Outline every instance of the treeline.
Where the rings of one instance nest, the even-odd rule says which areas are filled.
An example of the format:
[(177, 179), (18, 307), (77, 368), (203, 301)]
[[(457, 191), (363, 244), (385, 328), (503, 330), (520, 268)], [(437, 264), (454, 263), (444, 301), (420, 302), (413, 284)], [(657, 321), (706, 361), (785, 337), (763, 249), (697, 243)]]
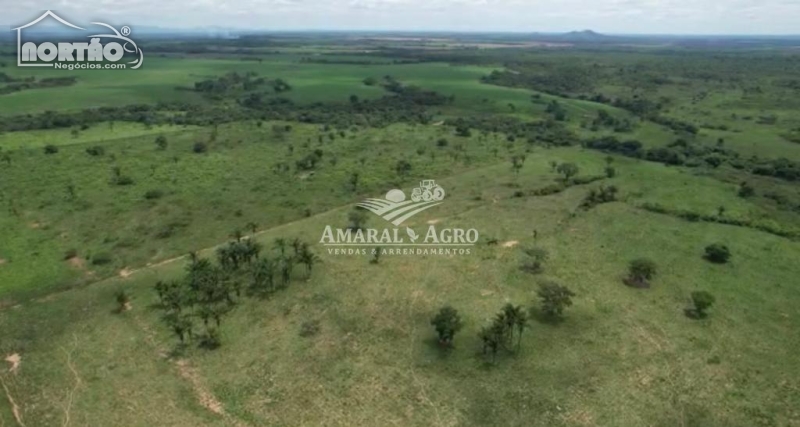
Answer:
[(717, 168), (723, 164), (727, 164), (734, 168), (763, 176), (769, 176), (789, 181), (800, 181), (800, 162), (795, 161), (784, 158), (772, 159), (764, 159), (754, 156), (748, 159), (742, 158), (737, 152), (725, 148), (719, 145), (712, 147), (695, 144), (683, 139), (679, 139), (665, 147), (657, 147), (645, 149), (640, 141), (634, 140), (621, 141), (613, 136), (583, 140), (583, 147), (671, 165), (682, 165), (693, 167), (704, 165)]
[(93, 123), (120, 121), (141, 123), (145, 125), (189, 125), (206, 126), (245, 120), (277, 120), (330, 125), (337, 127), (364, 126), (383, 127), (393, 123), (429, 123), (433, 117), (426, 107), (441, 105), (453, 102), (453, 98), (430, 91), (417, 90), (411, 86), (401, 91), (375, 100), (360, 100), (351, 96), (350, 101), (306, 104), (296, 104), (291, 99), (255, 92), (246, 94), (236, 100), (233, 106), (214, 103), (162, 102), (155, 104), (135, 104), (119, 107), (88, 108), (77, 112), (64, 112), (46, 111), (42, 113), (0, 117), (0, 130), (4, 132), (76, 127), (87, 127)]
[(303, 57), (298, 61), (302, 63), (321, 64), (330, 64), (353, 65), (374, 65), (378, 66), (395, 65), (416, 64), (421, 62), (420, 60), (412, 59), (398, 59), (389, 61), (385, 61), (364, 59), (339, 59), (319, 58)]
[(77, 80), (77, 78), (73, 76), (57, 77), (43, 78), (38, 80), (34, 77), (30, 77), (21, 79), (17, 79), (0, 72), (0, 83), (6, 82), (6, 84), (0, 87), (0, 95), (4, 95), (25, 90), (63, 86), (69, 86), (75, 84)]

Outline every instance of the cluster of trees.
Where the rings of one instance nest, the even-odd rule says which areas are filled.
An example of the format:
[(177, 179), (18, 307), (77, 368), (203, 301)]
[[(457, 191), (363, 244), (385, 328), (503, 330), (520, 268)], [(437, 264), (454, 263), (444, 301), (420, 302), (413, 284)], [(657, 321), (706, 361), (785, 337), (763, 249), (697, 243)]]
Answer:
[(597, 131), (603, 128), (610, 128), (615, 132), (621, 133), (633, 131), (634, 126), (633, 122), (627, 118), (618, 118), (603, 109), (597, 110), (597, 116), (591, 123), (590, 129), (593, 131)]
[(235, 72), (231, 72), (219, 77), (195, 82), (193, 86), (194, 90), (216, 98), (228, 95), (244, 92), (249, 92), (265, 86), (271, 87), (274, 93), (281, 93), (291, 90), (291, 86), (287, 82), (280, 78), (269, 80), (259, 76), (255, 72), (250, 72), (242, 74)]
[(78, 78), (74, 76), (56, 77), (42, 78), (37, 80), (36, 77), (14, 78), (4, 73), (0, 72), (0, 83), (6, 83), (0, 87), (0, 95), (4, 95), (30, 89), (37, 89), (62, 86), (69, 86), (75, 84)]
[[(313, 267), (319, 260), (308, 244), (297, 239), (290, 242), (283, 238), (275, 240), (274, 252), (266, 254), (262, 246), (251, 238), (244, 238), (241, 232), (235, 232), (235, 239), (217, 250), (215, 262), (192, 253), (183, 278), (169, 282), (158, 281), (155, 286), (163, 313), (162, 319), (183, 344), (197, 337), (201, 346), (214, 349), (220, 345), (219, 329), (223, 320), (234, 308), (243, 295), (265, 297), (290, 285), (297, 266), (305, 266), (306, 277), (310, 276)], [(249, 225), (255, 235), (256, 224)]]
[[(537, 294), (539, 298), (538, 308), (532, 307), (528, 309), (508, 303), (495, 315), (490, 324), (481, 328), (478, 334), (481, 346), (482, 354), (494, 362), (499, 352), (504, 351), (514, 352), (520, 350), (523, 334), (529, 327), (529, 319), (538, 312), (544, 321), (558, 321), (563, 318), (564, 310), (572, 304), (572, 299), (575, 295), (571, 290), (554, 282), (544, 282), (539, 287)], [(455, 335), (463, 329), (464, 323), (458, 311), (454, 308), (448, 305), (441, 308), (435, 315), (430, 322), (437, 334), (439, 345), (448, 350), (453, 348)]]
[(580, 205), (584, 209), (590, 209), (600, 204), (615, 202), (617, 199), (618, 188), (613, 185), (608, 186), (601, 186), (598, 188), (591, 189)]

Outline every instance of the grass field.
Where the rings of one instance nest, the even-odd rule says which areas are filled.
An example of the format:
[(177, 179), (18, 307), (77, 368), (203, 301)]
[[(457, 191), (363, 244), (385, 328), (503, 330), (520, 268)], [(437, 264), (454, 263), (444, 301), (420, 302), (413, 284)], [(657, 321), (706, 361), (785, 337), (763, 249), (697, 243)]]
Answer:
[[(367, 258), (333, 256), (320, 249), (323, 264), (311, 278), (266, 301), (246, 301), (235, 311), (225, 328), (223, 349), (213, 352), (193, 350), (177, 359), (167, 357), (175, 343), (158, 321), (152, 283), (179, 273), (180, 261), (46, 298), (0, 313), (4, 347), (21, 352), (20, 375), (2, 374), (10, 392), (22, 406), (27, 425), (59, 423), (69, 416), (75, 423), (91, 425), (198, 425), (269, 425), (291, 420), (290, 424), (368, 425), (395, 423), (407, 425), (691, 425), (714, 426), (791, 425), (797, 422), (797, 342), (785, 340), (797, 326), (797, 289), (790, 284), (799, 272), (791, 261), (800, 255), (795, 243), (754, 231), (728, 226), (692, 224), (635, 209), (641, 173), (660, 181), (687, 179), (681, 172), (632, 162), (619, 165), (621, 175), (613, 180), (630, 198), (573, 215), (586, 189), (574, 188), (554, 197), (510, 198), (508, 182), (537, 187), (554, 180), (547, 159), (575, 160), (588, 172), (602, 169), (602, 156), (565, 150), (534, 153), (519, 178), (514, 179), (505, 164), (466, 171), (441, 181), (453, 192), (448, 204), (417, 219), (412, 228), (435, 219), (443, 225), (475, 227), (485, 236), (520, 243), (515, 247), (479, 245), (474, 255), (445, 258), (387, 257), (377, 266), (367, 264)], [(486, 365), (477, 355), (477, 331), (505, 301), (532, 305), (536, 281), (547, 278), (568, 284), (579, 295), (562, 324), (534, 322), (517, 356), (502, 356), (496, 366)], [(440, 353), (427, 319), (445, 302), (465, 312), (466, 330), (450, 356)], [(324, 225), (344, 223), (346, 209), (336, 209), (268, 231), (258, 238), (267, 245), (277, 236), (298, 236), (314, 241)], [(628, 260), (643, 255), (659, 260), (660, 274), (651, 290), (630, 289), (620, 283)], [(712, 291), (720, 300), (709, 320), (694, 321), (682, 316), (689, 292), (699, 289)], [(540, 278), (519, 271), (521, 247), (546, 247), (553, 257)], [(735, 204), (735, 196), (712, 180), (697, 179), (696, 191), (707, 196), (686, 205), (702, 211), (709, 197)], [(730, 266), (711, 266), (701, 258), (703, 246), (716, 240), (728, 244), (736, 255)], [(132, 310), (120, 315), (110, 314), (113, 293), (122, 287), (133, 293)], [(302, 323), (319, 320), (320, 332), (311, 338), (299, 336)], [(652, 195), (653, 200), (670, 204), (670, 195)], [(222, 416), (207, 409), (209, 400), (221, 408)]]
[[(376, 100), (388, 95), (382, 87), (364, 85), (364, 78), (386, 76), (455, 98), (452, 103), (424, 107), (433, 119), (422, 123), (407, 120), (380, 127), (253, 119), (201, 126), (99, 121), (82, 126), (0, 133), (0, 357), (0, 426), (295, 426), (686, 426), (705, 427), (800, 426), (800, 288), (796, 287), (800, 271), (800, 192), (795, 181), (750, 172), (733, 164), (675, 166), (583, 148), (581, 139), (609, 136), (640, 141), (644, 149), (667, 146), (684, 137), (697, 147), (725, 147), (740, 157), (800, 160), (800, 145), (782, 136), (799, 127), (796, 104), (769, 83), (778, 78), (772, 56), (759, 52), (749, 78), (682, 78), (682, 71), (712, 66), (692, 54), (662, 66), (667, 77), (657, 86), (649, 76), (663, 52), (558, 50), (447, 50), (445, 54), (481, 58), (452, 65), (445, 60), (397, 64), (387, 54), (364, 56), (360, 45), (317, 40), (278, 49), (268, 46), (235, 53), (228, 47), (207, 55), (148, 56), (142, 71), (78, 71), (76, 85), (0, 94), (0, 116), (175, 101), (232, 110), (233, 99), (215, 100), (194, 91), (175, 89), (234, 71), (287, 80), (293, 89), (282, 94), (299, 104), (328, 103), (334, 111), (358, 99)], [(184, 277), (190, 251), (207, 258), (239, 231), (262, 244), (268, 257), (278, 257), (274, 239), (303, 239), (320, 258), (309, 276), (296, 267), (289, 287), (262, 298), (235, 296), (236, 304), (219, 328), (221, 348), (204, 349), (196, 338), (184, 347), (166, 325), (154, 284)], [(373, 264), (369, 255), (342, 255), (319, 243), (325, 226), (347, 227), (354, 204), (398, 188), (408, 192), (423, 179), (433, 179), (448, 191), (445, 201), (402, 225), (423, 234), (428, 227), (477, 229), (481, 237), (469, 254), (429, 256), (386, 255)], [(686, 134), (611, 105), (523, 88), (481, 83), (481, 77), (515, 62), (528, 65), (522, 73), (579, 63), (606, 95), (668, 99), (660, 115), (699, 126), (696, 134)], [(501, 352), (494, 361), (482, 354), (479, 332), (507, 302), (523, 306), (532, 319), (517, 352)], [(467, 134), (444, 121), (458, 118), (513, 119), (573, 132), (575, 140), (562, 147), (485, 128)], [(546, 319), (536, 299), (539, 285), (552, 280), (576, 293), (561, 322)], [(464, 325), (449, 352), (440, 346), (429, 320), (446, 303), (460, 310)], [(658, 271), (647, 290), (623, 284), (632, 259), (654, 259)], [(705, 319), (687, 317), (693, 291), (708, 291), (717, 299)], [(728, 246), (733, 256), (726, 265), (704, 260), (705, 247), (716, 242)], [(592, 128), (600, 110), (633, 123), (630, 129)], [(545, 249), (549, 256), (538, 275), (521, 268), (533, 248)], [(614, 200), (584, 207), (589, 192), (614, 185), (619, 190)], [(629, 74), (601, 73), (613, 65), (647, 70), (628, 86)], [(570, 186), (555, 167), (572, 163), (580, 170)], [(310, 57), (373, 61), (368, 64), (302, 62)], [(391, 230), (391, 224), (369, 213), (366, 227)], [(130, 298), (128, 310), (116, 311), (115, 298), (122, 289)], [(64, 76), (70, 71), (36, 70), (37, 77)], [(515, 173), (512, 158), (525, 155), (524, 165)], [(30, 74), (7, 66), (3, 72), (18, 77)], [(553, 100), (565, 115), (555, 119)], [(743, 196), (744, 181), (754, 192)]]

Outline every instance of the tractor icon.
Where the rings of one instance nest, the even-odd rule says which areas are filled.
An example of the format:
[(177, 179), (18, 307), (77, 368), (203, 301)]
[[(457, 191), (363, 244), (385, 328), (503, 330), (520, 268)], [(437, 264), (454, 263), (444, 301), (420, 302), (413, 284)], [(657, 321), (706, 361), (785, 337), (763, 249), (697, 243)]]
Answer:
[(436, 184), (434, 180), (423, 180), (418, 188), (413, 188), (411, 198), (414, 203), (422, 201), (426, 202), (433, 201), (440, 201), (444, 199), (445, 195), (445, 190), (440, 186)]

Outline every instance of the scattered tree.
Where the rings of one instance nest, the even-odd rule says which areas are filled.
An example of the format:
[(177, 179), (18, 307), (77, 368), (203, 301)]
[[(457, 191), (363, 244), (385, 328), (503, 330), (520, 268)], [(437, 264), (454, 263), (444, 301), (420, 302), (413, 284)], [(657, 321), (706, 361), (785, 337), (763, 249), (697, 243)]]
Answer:
[(431, 325), (433, 325), (438, 335), (438, 340), (441, 345), (448, 348), (452, 347), (453, 340), (456, 333), (461, 330), (463, 324), (457, 310), (450, 306), (446, 306), (441, 309), (431, 321)]
[(557, 172), (564, 176), (564, 181), (566, 182), (579, 173), (579, 169), (577, 165), (573, 163), (561, 163), (557, 168)]
[(625, 281), (629, 286), (644, 288), (650, 286), (649, 281), (656, 275), (657, 269), (655, 262), (649, 259), (643, 258), (637, 259), (630, 262), (628, 276)]
[(705, 259), (711, 262), (719, 264), (723, 264), (728, 262), (731, 255), (728, 247), (722, 244), (717, 243), (710, 245), (705, 248)]
[(541, 284), (537, 292), (540, 299), (540, 305), (541, 311), (547, 318), (555, 320), (561, 319), (566, 308), (572, 305), (572, 299), (575, 295), (571, 290), (554, 282), (546, 282)]
[(696, 318), (705, 318), (707, 315), (706, 310), (714, 304), (715, 300), (714, 296), (705, 291), (695, 291), (691, 293), (691, 298), (693, 306), (692, 308), (687, 309), (686, 313), (689, 317)]

